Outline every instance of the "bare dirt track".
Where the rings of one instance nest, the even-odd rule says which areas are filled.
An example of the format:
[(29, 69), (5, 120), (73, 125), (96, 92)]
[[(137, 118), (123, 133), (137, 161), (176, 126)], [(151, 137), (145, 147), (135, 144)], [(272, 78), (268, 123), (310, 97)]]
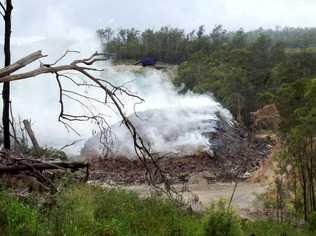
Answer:
[[(207, 208), (211, 203), (220, 199), (224, 199), (229, 200), (233, 192), (234, 187), (235, 183), (220, 183), (206, 184), (202, 183), (198, 184), (189, 184), (188, 187), (192, 193), (184, 193), (184, 197), (188, 200), (196, 195), (201, 204), (202, 209)], [(239, 182), (236, 191), (233, 198), (232, 205), (237, 210), (249, 209), (253, 208), (256, 204), (256, 194), (264, 193), (265, 187), (259, 183)], [(138, 185), (134, 186), (126, 186), (126, 189), (134, 191), (138, 193), (143, 194), (150, 191), (149, 190), (148, 186), (142, 185)], [(183, 186), (177, 185), (176, 186), (177, 189), (181, 189)]]
[[(188, 184), (186, 187), (191, 191), (187, 192), (184, 192), (183, 195), (184, 200), (190, 203), (193, 210), (196, 211), (203, 211), (207, 209), (210, 205), (210, 204), (222, 199), (229, 201), (232, 195), (234, 188), (235, 183), (220, 182), (209, 184), (201, 179), (201, 182), (192, 184)], [(239, 213), (241, 217), (246, 218), (252, 218), (250, 213), (255, 211), (259, 204), (256, 200), (256, 195), (260, 194), (264, 192), (267, 187), (259, 183), (253, 183), (244, 181), (238, 183), (237, 188), (232, 201), (232, 207)], [(144, 184), (138, 185), (126, 185), (116, 186), (105, 184), (98, 183), (105, 187), (111, 187), (124, 189), (129, 191), (133, 191), (144, 197), (151, 195), (151, 190), (149, 186)], [(178, 191), (182, 191), (183, 185), (178, 184), (174, 186)]]

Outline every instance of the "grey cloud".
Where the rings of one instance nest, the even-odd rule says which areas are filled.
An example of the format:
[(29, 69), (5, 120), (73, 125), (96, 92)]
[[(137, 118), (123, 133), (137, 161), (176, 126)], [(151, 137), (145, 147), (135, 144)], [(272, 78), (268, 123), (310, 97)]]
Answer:
[(316, 1), (310, 0), (237, 0), (162, 0), (158, 1), (138, 0), (91, 0), (87, 1), (71, 0), (15, 0), (14, 19), (14, 36), (23, 36), (67, 34), (71, 28), (78, 27), (93, 31), (102, 26), (121, 27), (134, 27), (139, 29), (143, 29), (147, 27), (158, 28), (163, 25), (175, 26), (191, 30), (203, 24), (210, 28), (217, 24), (223, 24), (225, 28), (231, 29), (237, 29), (241, 27), (247, 29), (252, 29), (260, 27), (272, 28), (278, 25), (283, 26), (315, 26), (316, 19), (314, 12), (316, 9)]

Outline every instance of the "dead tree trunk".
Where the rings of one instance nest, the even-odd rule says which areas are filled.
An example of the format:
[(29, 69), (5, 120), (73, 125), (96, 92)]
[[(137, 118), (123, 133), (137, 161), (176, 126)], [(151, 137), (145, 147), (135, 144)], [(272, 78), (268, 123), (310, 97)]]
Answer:
[(31, 127), (30, 121), (26, 120), (23, 120), (23, 123), (26, 130), (31, 140), (33, 146), (36, 152), (38, 152), (40, 148), (40, 147), (37, 141), (33, 131)]
[[(3, 112), (2, 116), (4, 141), (4, 148), (8, 150), (11, 148), (10, 141), (10, 82), (4, 82), (3, 85), (2, 95), (3, 103)], [(9, 66), (11, 63), (11, 55), (10, 51), (11, 37), (11, 14), (13, 9), (12, 2), (11, 0), (6, 0), (6, 4), (4, 16), (5, 28), (4, 43), (5, 65), (5, 66)]]

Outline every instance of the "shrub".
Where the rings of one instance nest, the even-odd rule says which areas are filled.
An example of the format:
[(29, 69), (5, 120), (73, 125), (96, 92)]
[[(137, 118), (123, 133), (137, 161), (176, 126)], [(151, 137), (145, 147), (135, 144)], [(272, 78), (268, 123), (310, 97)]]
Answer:
[(313, 232), (316, 232), (316, 212), (314, 212), (310, 214), (308, 218), (308, 222), (309, 230)]
[(139, 236), (146, 235), (189, 235), (202, 235), (202, 229), (200, 219), (194, 215), (190, 215), (177, 207), (172, 201), (156, 197), (152, 197), (145, 199), (140, 199), (136, 193), (112, 189), (103, 189), (96, 187), (81, 185), (71, 186), (68, 189), (61, 193), (57, 200), (57, 204), (51, 212), (49, 217), (50, 225), (50, 230), (53, 235), (127, 235), (135, 235)]
[(25, 236), (30, 235), (36, 235), (41, 233), (45, 231), (45, 224), (42, 222), (40, 222), (40, 215), (38, 210), (30, 207), (18, 200), (12, 197), (5, 193), (1, 192), (0, 195), (0, 231), (1, 235), (21, 235)]
[(239, 218), (231, 208), (227, 209), (226, 204), (224, 201), (219, 201), (218, 203), (214, 204), (212, 204), (208, 211), (205, 222), (205, 236), (242, 236), (243, 234), (241, 227), (240, 220)]
[(310, 236), (315, 235), (315, 234), (301, 230), (298, 229), (288, 224), (276, 222), (271, 220), (256, 220), (243, 225), (243, 229), (245, 233), (245, 235), (266, 236), (280, 236), (284, 235), (289, 236)]
[[(227, 209), (225, 202), (221, 201), (211, 206), (203, 218), (197, 214), (191, 214), (181, 209), (172, 201), (155, 196), (144, 199), (138, 197), (136, 193), (115, 189), (104, 189), (87, 185), (69, 185), (58, 193), (55, 200), (50, 205), (46, 204), (42, 209), (34, 200), (27, 203), (0, 191), (0, 235), (19, 236), (40, 235), (105, 236), (168, 236), (219, 236), (223, 235), (228, 236), (254, 235), (259, 236), (278, 236), (282, 235), (293, 236), (312, 236), (314, 232), (303, 232), (290, 225), (277, 223), (272, 221), (248, 221), (243, 223), (242, 228), (239, 217), (231, 209)], [(311, 214), (310, 223), (310, 230), (315, 220), (315, 216)]]

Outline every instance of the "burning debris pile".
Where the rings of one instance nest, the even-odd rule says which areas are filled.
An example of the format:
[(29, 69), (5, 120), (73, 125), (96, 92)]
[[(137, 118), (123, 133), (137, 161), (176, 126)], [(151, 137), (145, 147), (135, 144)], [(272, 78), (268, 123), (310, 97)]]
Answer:
[[(220, 180), (224, 181), (238, 178), (242, 179), (248, 177), (249, 173), (257, 169), (265, 158), (269, 150), (269, 144), (261, 141), (250, 141), (246, 131), (241, 128), (236, 124), (224, 113), (219, 110), (215, 111), (208, 107), (201, 108), (191, 108), (172, 110), (151, 110), (131, 115), (129, 118), (132, 120), (153, 152), (159, 154), (160, 158), (159, 164), (161, 169), (170, 175), (174, 182), (180, 182), (189, 180), (194, 174), (203, 172), (207, 181)], [(87, 141), (82, 151), (82, 156), (86, 158), (93, 159), (92, 164), (92, 179), (107, 182), (135, 184), (145, 182), (145, 171), (140, 161), (136, 159), (133, 153), (131, 139), (121, 123), (116, 123), (111, 128), (113, 135), (112, 140), (104, 147), (100, 141), (100, 134)], [(180, 122), (172, 122), (176, 114)]]
[[(209, 135), (216, 133), (221, 127), (219, 120), (219, 116), (227, 126), (233, 125), (231, 118), (221, 111), (216, 107), (202, 107), (198, 108), (190, 107), (175, 107), (173, 108), (159, 109), (149, 110), (133, 114), (128, 117), (140, 134), (152, 152), (162, 155), (171, 155), (175, 156), (192, 155), (198, 152), (205, 152), (212, 156), (213, 152), (211, 146)], [(111, 134), (111, 138), (100, 134), (95, 136), (88, 140), (82, 150), (81, 155), (86, 158), (93, 156), (104, 156), (113, 157), (124, 156), (130, 159), (135, 159), (133, 140), (125, 126), (119, 122), (110, 127)]]

